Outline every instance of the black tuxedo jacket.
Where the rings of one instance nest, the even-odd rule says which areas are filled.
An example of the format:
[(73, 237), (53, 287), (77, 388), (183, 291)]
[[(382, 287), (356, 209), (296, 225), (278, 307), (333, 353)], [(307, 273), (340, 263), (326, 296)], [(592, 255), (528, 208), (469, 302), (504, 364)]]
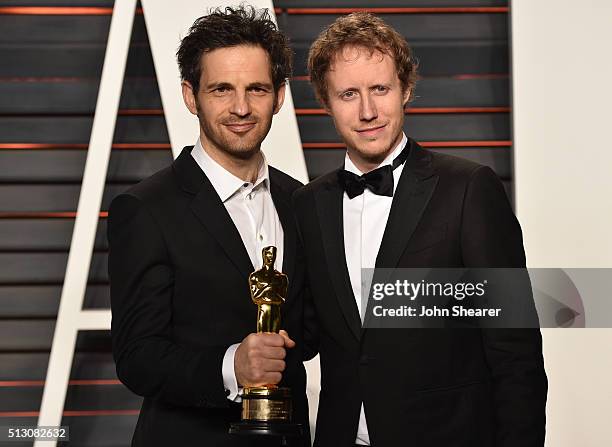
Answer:
[[(229, 423), (240, 420), (240, 405), (227, 400), (222, 377), (222, 360), (227, 348), (256, 330), (256, 307), (251, 301), (247, 277), (254, 269), (237, 229), (212, 185), (190, 154), (191, 148), (187, 146), (172, 165), (140, 183), (114, 199), (110, 207), (108, 229), (111, 290), (113, 351), (119, 379), (131, 390), (144, 398), (132, 445), (137, 446), (231, 446), (276, 445), (271, 439), (248, 440), (228, 435)], [(309, 426), (303, 360), (303, 298), (304, 264), (298, 257), (298, 236), (291, 204), (291, 193), (302, 184), (270, 166), (270, 189), (284, 232), (284, 251), (282, 271), (289, 276), (289, 295), (282, 307), (282, 325), (298, 345), (287, 353), (283, 384), (292, 388), (294, 420)]]
[[(538, 329), (362, 329), (347, 270), (344, 247), (342, 206), (343, 193), (335, 170), (294, 193), (297, 217), (305, 248), (309, 281), (320, 333), (321, 388), (315, 440), (317, 446), (349, 446), (354, 444), (361, 406), (363, 401), (371, 442), (374, 447), (405, 445), (412, 447), (518, 447), (542, 447), (544, 442), (547, 382), (541, 352), (541, 337)], [(410, 139), (410, 152), (397, 187), (375, 266), (384, 268), (437, 267), (523, 267), (525, 263), (521, 231), (499, 180), (491, 169), (462, 159), (426, 151)]]

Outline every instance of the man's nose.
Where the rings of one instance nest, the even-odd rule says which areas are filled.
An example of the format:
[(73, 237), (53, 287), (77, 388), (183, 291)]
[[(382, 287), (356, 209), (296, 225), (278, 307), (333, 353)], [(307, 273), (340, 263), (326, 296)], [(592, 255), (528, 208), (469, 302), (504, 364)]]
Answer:
[(247, 92), (239, 92), (237, 91), (234, 97), (230, 110), (232, 114), (243, 117), (249, 115), (251, 112), (249, 101), (247, 96)]
[(367, 121), (371, 121), (377, 118), (377, 110), (375, 102), (369, 95), (361, 95), (360, 112), (360, 120)]

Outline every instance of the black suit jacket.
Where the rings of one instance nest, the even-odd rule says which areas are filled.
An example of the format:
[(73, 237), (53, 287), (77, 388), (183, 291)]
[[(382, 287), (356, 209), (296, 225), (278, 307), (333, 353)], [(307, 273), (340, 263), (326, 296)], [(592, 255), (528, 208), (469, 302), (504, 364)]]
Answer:
[[(362, 401), (364, 406), (371, 442), (375, 447), (400, 445), (442, 447), (542, 447), (544, 440), (547, 384), (541, 352), (541, 337), (538, 329), (362, 329), (347, 270), (344, 247), (342, 206), (343, 194), (335, 170), (294, 193), (297, 217), (306, 252), (308, 276), (320, 332), (321, 388), (315, 442), (319, 446), (349, 446), (354, 444)], [(393, 268), (428, 267), (523, 267), (525, 263), (521, 231), (499, 180), (491, 169), (462, 159), (426, 151), (410, 139), (410, 152), (396, 190), (376, 263), (377, 267)]]
[[(247, 277), (254, 269), (237, 229), (212, 185), (190, 154), (191, 148), (187, 146), (172, 165), (140, 183), (114, 199), (110, 207), (108, 229), (111, 290), (113, 351), (119, 378), (131, 391), (145, 397), (131, 445), (138, 446), (202, 445), (209, 446), (276, 445), (269, 439), (249, 440), (228, 435), (229, 423), (240, 420), (240, 405), (227, 400), (222, 377), (222, 360), (227, 348), (256, 330), (256, 307), (251, 301)], [(289, 276), (289, 294), (282, 308), (282, 325), (298, 345), (287, 353), (283, 384), (292, 388), (295, 421), (304, 423), (307, 431), (308, 416), (302, 346), (304, 264), (298, 257), (298, 238), (291, 203), (291, 193), (302, 184), (270, 166), (270, 189), (284, 232), (284, 251), (282, 271)]]

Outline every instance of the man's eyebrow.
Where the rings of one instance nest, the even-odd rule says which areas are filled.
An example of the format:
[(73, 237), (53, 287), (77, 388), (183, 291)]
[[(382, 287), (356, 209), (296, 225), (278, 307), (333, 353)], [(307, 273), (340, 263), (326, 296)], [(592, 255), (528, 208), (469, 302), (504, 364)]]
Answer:
[(371, 90), (372, 88), (383, 87), (390, 88), (392, 87), (392, 83), (384, 82), (379, 82), (381, 83), (372, 84), (374, 85), (370, 86)]
[(219, 82), (212, 82), (206, 85), (206, 90), (210, 90), (220, 88), (233, 88), (233, 86), (229, 83), (221, 81)]
[(267, 89), (271, 90), (273, 87), (272, 83), (262, 82), (252, 82), (254, 83), (250, 83), (247, 87), (249, 89), (256, 88)]
[(358, 88), (354, 87), (350, 86), (352, 87), (343, 87), (336, 90), (336, 94), (341, 94), (350, 91), (358, 91)]

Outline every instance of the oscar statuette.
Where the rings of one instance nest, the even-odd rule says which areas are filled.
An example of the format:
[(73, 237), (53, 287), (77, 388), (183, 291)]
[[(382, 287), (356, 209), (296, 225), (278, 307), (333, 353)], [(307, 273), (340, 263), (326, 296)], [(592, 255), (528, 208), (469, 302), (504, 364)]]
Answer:
[[(284, 438), (302, 436), (303, 432), (302, 424), (292, 423), (292, 412), (291, 389), (270, 384), (261, 386), (243, 388), (241, 421), (231, 424), (229, 433), (243, 435), (261, 435), (280, 436)], [(276, 247), (270, 245), (262, 250), (263, 267), (249, 275), (249, 282), (251, 298), (257, 306), (257, 333), (268, 332), (278, 333), (281, 327), (281, 305), (285, 301), (288, 290), (288, 279), (286, 275), (274, 269), (274, 265), (276, 257)]]

